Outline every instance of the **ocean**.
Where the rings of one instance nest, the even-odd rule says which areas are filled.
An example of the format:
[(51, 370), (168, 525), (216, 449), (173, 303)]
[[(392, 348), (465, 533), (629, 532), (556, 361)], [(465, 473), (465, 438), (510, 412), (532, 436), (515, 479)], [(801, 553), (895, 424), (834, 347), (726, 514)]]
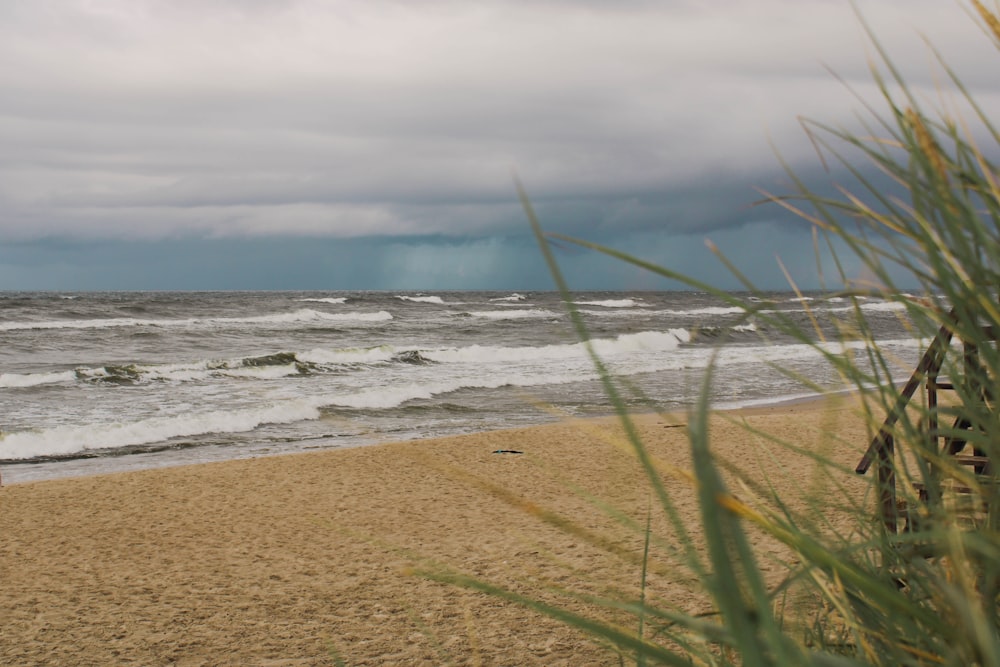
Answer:
[[(194, 292), (0, 293), (0, 474), (6, 483), (351, 446), (532, 425), (569, 417), (605, 415), (613, 411), (558, 293), (457, 292)], [(824, 387), (838, 388), (838, 378), (813, 348), (741, 315), (741, 311), (709, 295), (694, 292), (574, 293), (592, 345), (607, 365), (631, 410), (684, 410), (698, 399), (707, 366), (714, 360), (713, 402), (723, 408), (773, 403), (813, 394), (792, 376), (797, 373)], [(861, 303), (878, 340), (899, 363), (900, 379), (908, 375), (924, 344), (906, 331), (899, 304), (872, 298)], [(835, 338), (836, 321), (852, 308), (846, 300), (776, 293), (756, 296), (811, 329), (810, 310), (820, 324), (815, 334)]]

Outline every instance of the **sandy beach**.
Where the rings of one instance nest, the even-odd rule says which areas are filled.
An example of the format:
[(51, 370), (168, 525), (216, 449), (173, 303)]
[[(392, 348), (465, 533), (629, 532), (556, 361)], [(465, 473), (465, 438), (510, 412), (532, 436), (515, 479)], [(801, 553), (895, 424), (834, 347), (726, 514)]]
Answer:
[[(643, 539), (587, 500), (598, 497), (644, 525), (650, 503), (649, 486), (612, 420), (595, 420), (395, 444), (4, 486), (0, 495), (0, 665), (334, 665), (339, 657), (346, 665), (618, 665), (614, 651), (545, 616), (491, 596), (423, 578), (420, 570), (443, 567), (589, 613), (609, 615), (552, 592), (565, 586), (582, 593), (638, 595)], [(714, 416), (712, 428), (714, 451), (750, 478), (779, 484), (792, 507), (801, 508), (813, 497), (823, 497), (835, 521), (839, 498), (830, 495), (811, 460), (766, 443), (732, 423), (739, 419), (852, 467), (867, 444), (866, 430), (850, 401), (815, 401)], [(655, 601), (689, 611), (708, 611), (708, 604), (688, 573), (655, 551), (648, 595)], [(683, 470), (689, 465), (684, 417), (639, 416), (641, 436), (656, 457)], [(665, 481), (681, 513), (697, 525), (697, 508), (689, 481), (668, 474)], [(848, 492), (861, 502), (866, 482), (844, 474)], [(782, 557), (781, 546), (755, 535), (758, 552)], [(661, 513), (653, 512), (652, 529), (669, 540), (671, 529)], [(574, 521), (570, 532), (544, 519), (550, 512)]]

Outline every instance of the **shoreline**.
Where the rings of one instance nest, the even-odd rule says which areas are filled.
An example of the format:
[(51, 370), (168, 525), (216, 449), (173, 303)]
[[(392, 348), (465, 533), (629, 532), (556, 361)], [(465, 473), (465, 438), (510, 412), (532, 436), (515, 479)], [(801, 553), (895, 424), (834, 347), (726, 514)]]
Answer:
[[(441, 437), (458, 437), (488, 433), (493, 431), (473, 431), (468, 433), (401, 440), (379, 439), (371, 441), (325, 446), (311, 445), (306, 449), (262, 453), (257, 450), (242, 454), (234, 449), (230, 451), (215, 450), (212, 446), (195, 447), (185, 450), (164, 450), (148, 453), (70, 457), (61, 460), (31, 461), (0, 464), (0, 487), (31, 483), (133, 472), (182, 466), (219, 463), (227, 461), (286, 456), (325, 451), (339, 451), (363, 447), (376, 447), (399, 442), (414, 442)], [(806, 394), (751, 400), (733, 404), (725, 404), (711, 411), (715, 412), (739, 413), (815, 402), (821, 404), (830, 397), (851, 395), (854, 390), (847, 389), (829, 394)], [(617, 419), (613, 412), (603, 415), (583, 417), (556, 418), (527, 427), (541, 426), (565, 420), (600, 420)], [(656, 414), (651, 412), (636, 412), (635, 415)], [(669, 414), (682, 414), (679, 410)]]
[[(633, 563), (540, 519), (536, 507), (563, 517), (639, 554), (643, 539), (593, 505), (586, 496), (598, 497), (643, 524), (650, 501), (645, 475), (621, 440), (621, 429), (606, 417), (458, 436), (9, 485), (0, 489), (0, 578), (4, 584), (0, 664), (330, 665), (335, 651), (348, 665), (421, 664), (615, 665), (618, 656), (566, 626), (503, 600), (415, 576), (414, 571), (442, 564), (500, 586), (600, 614), (609, 612), (556, 596), (552, 589), (567, 586), (588, 595), (637, 594), (640, 574)], [(868, 441), (852, 400), (831, 399), (760, 408), (711, 416), (713, 451), (752, 479), (770, 479), (786, 490), (789, 508), (808, 508), (811, 496), (823, 498), (828, 520), (839, 521), (810, 457), (775, 448), (739, 428), (742, 420), (852, 468)], [(651, 453), (669, 465), (687, 469), (690, 463), (684, 420), (637, 414), (636, 427)], [(684, 573), (656, 554), (659, 567), (649, 578), (649, 598), (690, 611), (705, 611), (705, 597)], [(697, 499), (689, 483), (669, 476), (666, 481), (684, 519), (697, 528)], [(868, 484), (848, 474), (839, 482), (860, 501)], [(781, 545), (754, 538), (764, 556), (779, 557)], [(670, 523), (657, 514), (652, 530), (669, 537)]]

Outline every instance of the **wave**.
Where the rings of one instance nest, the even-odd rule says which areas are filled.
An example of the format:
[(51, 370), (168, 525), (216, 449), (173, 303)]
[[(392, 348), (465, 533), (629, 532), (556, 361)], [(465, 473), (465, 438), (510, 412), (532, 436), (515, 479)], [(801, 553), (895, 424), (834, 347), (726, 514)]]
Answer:
[(21, 375), (0, 374), (0, 388), (15, 388), (36, 386), (45, 384), (78, 382), (106, 385), (139, 385), (160, 382), (171, 382), (178, 383), (202, 381), (214, 377), (224, 377), (258, 379), (274, 379), (289, 376), (306, 374), (315, 370), (315, 365), (307, 359), (300, 359), (292, 352), (282, 352), (271, 355), (230, 360), (204, 360), (187, 363), (163, 364), (126, 364), (87, 368), (80, 367), (70, 371)]
[(304, 374), (303, 368), (294, 362), (289, 364), (263, 367), (249, 367), (230, 369), (226, 370), (220, 373), (226, 376), (238, 378), (273, 379)]
[(516, 302), (523, 301), (527, 298), (524, 294), (514, 293), (506, 297), (498, 297), (489, 299), (490, 302)]
[(755, 323), (730, 326), (699, 326), (694, 329), (694, 338), (704, 338), (717, 339), (722, 337), (727, 333), (745, 334), (758, 332), (758, 329)]
[(204, 360), (186, 364), (142, 365), (134, 364), (87, 369), (76, 369), (75, 376), (79, 380), (95, 383), (135, 384), (155, 382), (194, 382), (216, 377), (255, 379), (273, 379), (310, 373), (316, 369), (316, 365), (307, 360), (300, 359), (294, 352), (280, 352), (275, 354), (229, 360)]
[[(633, 306), (639, 306), (641, 310), (624, 313), (609, 313), (604, 310), (604, 315), (633, 314), (645, 314), (666, 315), (680, 317), (721, 316), (746, 314), (747, 310), (738, 306), (709, 306), (684, 310), (665, 309), (661, 310), (649, 310), (639, 303), (633, 303)], [(861, 304), (860, 309), (868, 311), (889, 311), (904, 310), (906, 305), (896, 302), (873, 302)], [(813, 312), (845, 312), (853, 310), (853, 306), (833, 306), (829, 307), (810, 305), (803, 305)], [(759, 311), (765, 314), (783, 314), (801, 312), (797, 309), (789, 309), (771, 309)], [(788, 301), (803, 304), (815, 301), (808, 296), (801, 299), (792, 299)], [(598, 302), (578, 302), (578, 305), (603, 305), (607, 307), (607, 303), (602, 304)], [(602, 315), (602, 311), (595, 311), (587, 310), (588, 314)], [(755, 298), (750, 300), (759, 303), (768, 303)], [(843, 302), (843, 298), (838, 300), (829, 303)], [(623, 305), (617, 307), (622, 308), (633, 307)], [(632, 300), (621, 300), (623, 302)]]
[[(197, 382), (212, 378), (272, 379), (314, 373), (337, 372), (346, 367), (394, 363), (419, 364), (431, 362), (488, 364), (507, 361), (542, 361), (585, 357), (583, 343), (558, 345), (511, 347), (471, 346), (459, 348), (428, 349), (387, 345), (369, 348), (316, 349), (300, 352), (280, 352), (268, 355), (227, 360), (202, 360), (186, 363), (154, 365), (124, 364), (49, 373), (0, 375), (0, 388), (19, 388), (55, 383), (71, 383), (78, 382), (101, 384), (137, 385), (159, 382)], [(591, 342), (600, 353), (611, 356), (641, 350), (661, 352), (676, 348), (679, 343), (690, 341), (691, 337), (687, 330), (675, 329), (667, 332), (647, 332), (622, 335), (615, 339), (599, 339)]]
[[(902, 303), (893, 301), (875, 301), (858, 304), (858, 308), (863, 311), (872, 312), (890, 312), (905, 311), (906, 305)], [(851, 312), (855, 310), (855, 306), (834, 306), (826, 307), (821, 305), (808, 307), (811, 312), (817, 313), (824, 312), (828, 313)], [(776, 311), (763, 311), (769, 313), (805, 312), (792, 310)]]
[(861, 304), (860, 308), (863, 310), (881, 312), (903, 311), (906, 309), (906, 305), (900, 302), (888, 301), (884, 301), (882, 302), (877, 302)]
[(237, 324), (279, 324), (321, 322), (378, 322), (392, 320), (393, 316), (388, 311), (341, 313), (326, 313), (310, 309), (301, 309), (293, 312), (240, 318), (227, 318), (149, 319), (127, 318), (76, 320), (59, 320), (30, 322), (16, 322), (0, 323), (0, 331), (59, 329), (105, 329), (127, 327), (188, 327)]
[(252, 409), (210, 412), (201, 414), (191, 413), (167, 417), (156, 417), (131, 423), (95, 424), (79, 426), (61, 426), (39, 431), (29, 431), (0, 434), (0, 458), (7, 460), (21, 460), (42, 457), (64, 457), (88, 451), (114, 449), (165, 441), (174, 438), (195, 436), (213, 433), (233, 433), (250, 431), (264, 424), (285, 424), (320, 418), (320, 412), (315, 400), (298, 400)]
[(589, 370), (585, 372), (568, 372), (561, 374), (520, 373), (513, 371), (485, 375), (481, 374), (455, 379), (388, 387), (372, 388), (330, 399), (329, 406), (357, 409), (391, 409), (415, 400), (425, 400), (467, 389), (493, 389), (510, 386), (527, 388), (545, 385), (567, 384), (598, 377), (595, 372)]
[[(351, 348), (335, 350), (316, 349), (296, 355), (296, 360), (322, 366), (329, 366), (341, 364), (370, 364), (390, 362), (417, 363), (431, 362), (444, 363), (489, 364), (501, 362), (552, 361), (570, 358), (586, 358), (584, 343), (576, 343), (518, 347), (473, 345), (463, 347), (428, 349), (424, 348), (384, 346), (369, 348)], [(641, 351), (662, 352), (675, 349), (681, 344), (691, 341), (691, 335), (686, 329), (671, 329), (667, 331), (652, 331), (624, 334), (612, 339), (596, 339), (590, 342), (599, 353), (611, 356)]]
[(397, 295), (396, 298), (405, 301), (420, 303), (427, 303), (441, 305), (445, 305), (445, 303), (441, 297), (437, 296), (415, 296)]
[(48, 384), (55, 384), (75, 381), (76, 376), (73, 370), (47, 373), (26, 374), (0, 373), (0, 388), (24, 388), (38, 386)]
[(722, 315), (741, 314), (746, 312), (743, 308), (737, 307), (725, 307), (711, 306), (685, 310), (672, 310), (658, 311), (666, 314), (678, 316)]
[(485, 389), (513, 386), (525, 387), (576, 382), (585, 377), (579, 373), (568, 373), (562, 376), (510, 372), (502, 374), (476, 374), (469, 377), (429, 382), (377, 387), (331, 396), (315, 397), (278, 402), (264, 407), (150, 418), (131, 423), (93, 424), (78, 426), (60, 426), (38, 431), (25, 431), (0, 434), (0, 461), (13, 461), (53, 457), (58, 458), (78, 457), (86, 453), (116, 450), (164, 442), (178, 438), (213, 434), (249, 432), (265, 424), (288, 424), (319, 419), (324, 408), (341, 408), (375, 410), (394, 408), (411, 401), (432, 398), (465, 389)]
[(591, 317), (605, 319), (648, 318), (661, 316), (665, 314), (664, 311), (658, 311), (643, 307), (638, 308), (607, 308), (601, 309), (581, 308), (578, 312)]
[(226, 360), (201, 360), (188, 363), (162, 364), (126, 364), (87, 368), (79, 368), (69, 371), (32, 374), (0, 374), (0, 388), (21, 388), (49, 384), (80, 382), (105, 385), (138, 385), (162, 382), (186, 383), (204, 381), (212, 378), (271, 379), (335, 370), (340, 367), (364, 364), (375, 364), (397, 361), (416, 364), (414, 355), (419, 356), (419, 350), (400, 350), (387, 345), (373, 348), (350, 348), (335, 350), (316, 349), (304, 352), (279, 352), (274, 354)]
[(392, 320), (393, 316), (388, 311), (340, 313), (329, 313), (308, 309), (301, 309), (290, 313), (285, 313), (242, 318), (217, 318), (206, 321), (210, 323), (240, 324), (298, 323), (303, 322), (347, 322), (351, 321), (372, 322), (378, 322)]
[(53, 329), (100, 329), (124, 327), (153, 326), (189, 326), (197, 320), (147, 320), (132, 318), (118, 318), (114, 319), (68, 320), (14, 322), (0, 323), (0, 331), (36, 330)]
[[(384, 345), (371, 347), (319, 348), (303, 351), (285, 351), (252, 357), (228, 359), (209, 359), (169, 364), (125, 364), (33, 374), (0, 374), (0, 389), (14, 389), (50, 384), (83, 382), (92, 384), (129, 386), (165, 382), (177, 384), (210, 380), (270, 380), (303, 375), (339, 374), (394, 364), (463, 364), (485, 368), (495, 364), (514, 363), (544, 363), (587, 359), (585, 343), (577, 342), (539, 346), (495, 346), (477, 345), (441, 348)], [(699, 327), (692, 330), (681, 328), (623, 334), (614, 338), (594, 339), (589, 342), (598, 354), (611, 361), (638, 353), (646, 353), (646, 359), (671, 352), (697, 338), (716, 338), (728, 329), (738, 334), (754, 333), (757, 329), (753, 323), (727, 327)], [(754, 356), (751, 360), (773, 359), (778, 362), (789, 355), (810, 354), (811, 346), (776, 345), (763, 347), (763, 354), (746, 347), (719, 351), (723, 359), (731, 359), (730, 355)], [(885, 341), (887, 345), (918, 347), (927, 343), (918, 339)]]
[[(537, 361), (546, 360), (550, 361), (573, 358), (586, 358), (585, 342), (568, 344), (533, 347), (501, 347), (476, 345), (459, 348), (422, 351), (422, 355), (429, 360), (444, 363), (488, 363)], [(682, 329), (673, 329), (666, 332), (653, 331), (621, 335), (614, 339), (596, 339), (589, 342), (598, 354), (611, 356), (640, 351), (661, 352), (676, 349), (681, 343), (690, 342), (690, 333)]]
[(607, 300), (591, 301), (580, 301), (574, 302), (576, 305), (595, 306), (610, 308), (631, 308), (643, 305), (636, 300), (637, 299), (628, 298), (624, 299)]
[(277, 402), (263, 407), (149, 418), (131, 423), (105, 423), (74, 426), (60, 426), (38, 431), (25, 431), (0, 434), (0, 460), (11, 461), (51, 457), (68, 458), (91, 452), (118, 450), (169, 441), (176, 438), (201, 436), (211, 434), (248, 432), (266, 424), (285, 424), (320, 419), (323, 408), (344, 408), (374, 410), (394, 408), (413, 400), (427, 399), (465, 389), (497, 388), (505, 386), (520, 386), (524, 387), (575, 382), (594, 374), (568, 373), (561, 375), (509, 371), (505, 373), (470, 373), (466, 376), (434, 381), (373, 387), (332, 396), (321, 396)]
[(559, 313), (543, 309), (521, 309), (517, 310), (481, 311), (471, 311), (463, 314), (475, 317), (493, 320), (506, 320), (525, 319), (548, 318), (560, 317)]
[(349, 297), (326, 297), (324, 298), (306, 298), (296, 299), (300, 302), (313, 302), (333, 304), (339, 305), (347, 302)]
[[(596, 372), (588, 359), (584, 343), (517, 348), (476, 346), (442, 350), (414, 350), (385, 348), (341, 352), (345, 355), (362, 354), (407, 364), (459, 364), (444, 374), (419, 375), (412, 381), (379, 383), (360, 388), (348, 388), (315, 396), (281, 400), (260, 406), (144, 418), (131, 423), (108, 423), (53, 427), (46, 430), (0, 433), (0, 459), (9, 460), (77, 456), (87, 452), (137, 447), (187, 437), (252, 431), (265, 424), (286, 424), (319, 419), (326, 410), (341, 408), (368, 410), (393, 409), (411, 401), (434, 398), (466, 389), (490, 389), (508, 386), (525, 387), (565, 384), (597, 379)], [(714, 359), (717, 366), (736, 366), (771, 361), (818, 358), (815, 347), (803, 344), (730, 348), (715, 351), (702, 348), (681, 348), (691, 337), (684, 328), (665, 331), (650, 331), (591, 341), (595, 349), (615, 370), (630, 374), (654, 373), (677, 369), (705, 368)], [(243, 364), (242, 368), (276, 372), (291, 372), (296, 363), (280, 363), (284, 357), (280, 354), (249, 358), (261, 365)], [(830, 344), (826, 348), (835, 353), (864, 347), (860, 342), (846, 345)], [(921, 341), (906, 339), (882, 343), (918, 349)]]
[(368, 348), (352, 348), (330, 349), (317, 348), (310, 351), (304, 352), (296, 355), (299, 360), (317, 365), (339, 365), (372, 364), (390, 361), (397, 352), (396, 348), (388, 345)]
[[(490, 346), (474, 345), (462, 347), (429, 349), (416, 347), (397, 347), (389, 345), (369, 348), (315, 349), (294, 355), (295, 363), (328, 368), (345, 365), (397, 363), (453, 363), (486, 365), (503, 362), (552, 361), (571, 358), (586, 359), (585, 343), (575, 343), (540, 346)], [(686, 329), (671, 329), (667, 331), (652, 331), (621, 335), (613, 339), (596, 339), (590, 342), (600, 354), (612, 356), (640, 351), (657, 352), (669, 351), (691, 340), (691, 335)]]

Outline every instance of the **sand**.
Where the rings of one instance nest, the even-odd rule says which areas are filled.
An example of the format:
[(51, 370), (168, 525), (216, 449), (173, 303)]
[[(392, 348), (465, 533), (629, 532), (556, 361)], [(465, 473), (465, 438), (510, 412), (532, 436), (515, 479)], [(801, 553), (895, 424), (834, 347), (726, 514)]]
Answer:
[[(422, 570), (441, 566), (587, 613), (612, 614), (560, 596), (553, 587), (595, 594), (638, 595), (643, 536), (622, 526), (585, 498), (590, 493), (644, 524), (650, 504), (649, 487), (632, 454), (616, 445), (614, 421), (594, 420), (431, 440), (6, 486), (0, 489), (0, 665), (333, 665), (338, 657), (347, 665), (618, 665), (617, 654), (577, 631), (514, 603), (420, 576)], [(810, 460), (767, 444), (730, 423), (735, 417), (853, 467), (868, 439), (851, 401), (834, 405), (812, 402), (713, 417), (714, 451), (755, 479), (772, 478), (795, 509), (818, 493), (834, 520), (840, 500), (862, 501), (866, 483), (844, 472), (848, 498), (831, 496)], [(672, 562), (663, 548), (654, 548), (648, 595), (654, 600), (691, 612), (711, 608), (690, 574)], [(688, 468), (687, 439), (683, 417), (640, 416), (640, 430), (650, 449), (666, 463)], [(699, 513), (688, 481), (666, 474), (666, 483), (682, 514), (696, 527)], [(653, 511), (652, 528), (669, 545), (672, 530), (660, 512)], [(784, 558), (782, 546), (754, 535), (759, 553)], [(544, 520), (547, 511), (574, 521), (571, 532)], [(778, 577), (781, 566), (764, 565)]]

